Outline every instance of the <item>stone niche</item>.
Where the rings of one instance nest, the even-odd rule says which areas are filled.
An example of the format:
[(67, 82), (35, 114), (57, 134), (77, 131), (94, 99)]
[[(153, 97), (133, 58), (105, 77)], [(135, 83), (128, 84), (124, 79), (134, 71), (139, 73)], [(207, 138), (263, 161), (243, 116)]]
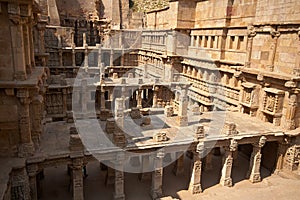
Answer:
[(258, 96), (257, 85), (252, 83), (246, 82), (242, 84), (241, 97), (240, 96), (241, 111), (242, 113), (246, 113), (250, 115), (251, 116), (255, 116), (257, 112), (258, 107)]
[(168, 141), (167, 132), (168, 131), (161, 131), (161, 132), (154, 134), (153, 139), (155, 142), (163, 142)]
[(263, 119), (262, 120), (264, 121), (273, 123), (276, 126), (280, 126), (281, 117), (282, 117), (283, 102), (285, 93), (284, 91), (272, 88), (265, 88), (264, 91), (265, 91), (263, 101), (262, 111), (263, 115), (262, 114)]

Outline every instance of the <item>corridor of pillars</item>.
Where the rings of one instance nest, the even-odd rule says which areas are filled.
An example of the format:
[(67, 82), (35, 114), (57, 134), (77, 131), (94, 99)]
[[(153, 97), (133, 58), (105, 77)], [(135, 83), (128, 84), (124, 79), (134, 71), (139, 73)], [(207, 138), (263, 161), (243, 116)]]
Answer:
[[(225, 147), (223, 148), (213, 148), (205, 157), (200, 158), (198, 153), (188, 154), (183, 154), (182, 152), (172, 153), (165, 153), (160, 155), (148, 157), (146, 156), (138, 156), (127, 161), (127, 165), (134, 167), (139, 171), (148, 166), (151, 159), (155, 164), (155, 171), (146, 173), (131, 173), (116, 171), (96, 161), (86, 164), (87, 176), (84, 176), (84, 172), (82, 168), (74, 167), (70, 167), (69, 176), (66, 166), (53, 167), (44, 169), (44, 179), (41, 180), (41, 185), (37, 187), (37, 193), (43, 200), (54, 199), (60, 200), (67, 199), (74, 199), (78, 200), (83, 199), (96, 199), (100, 196), (106, 199), (152, 199), (161, 196), (171, 196), (174, 198), (179, 198), (178, 191), (185, 191), (189, 190), (190, 195), (198, 194), (211, 187), (218, 184), (230, 187), (239, 182), (244, 180), (248, 180), (253, 183), (258, 182), (272, 173), (275, 167), (276, 161), (275, 157), (270, 158), (266, 152), (273, 151), (277, 151), (277, 142), (266, 143), (265, 147), (250, 144), (240, 145), (236, 150)], [(172, 163), (168, 163), (175, 157), (179, 159)]]

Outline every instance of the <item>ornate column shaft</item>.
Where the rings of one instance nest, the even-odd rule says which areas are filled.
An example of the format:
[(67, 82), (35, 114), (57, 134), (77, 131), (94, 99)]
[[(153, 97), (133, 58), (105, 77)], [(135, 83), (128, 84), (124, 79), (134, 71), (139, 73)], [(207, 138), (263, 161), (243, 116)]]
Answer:
[(271, 50), (268, 61), (267, 67), (269, 71), (273, 71), (274, 69), (274, 64), (276, 51), (277, 47), (278, 39), (280, 35), (280, 32), (274, 30), (273, 29), (270, 33), (272, 37)]
[(12, 42), (13, 59), (15, 72), (14, 77), (17, 80), (26, 80), (27, 78), (26, 70), (25, 53), (24, 45), (23, 30), (23, 24), (27, 22), (20, 16), (20, 7), (18, 4), (14, 3), (8, 3), (8, 13), (10, 21), (11, 40)]
[(163, 164), (164, 152), (158, 152), (154, 159), (154, 170), (152, 173), (152, 184), (151, 193), (152, 199), (156, 199), (160, 197), (161, 197), (162, 193), (163, 193), (162, 191), (163, 173)]
[(233, 139), (230, 141), (230, 145), (229, 147), (225, 147), (225, 159), (224, 164), (222, 169), (222, 173), (221, 177), (220, 182), (221, 185), (231, 187), (232, 185), (232, 180), (231, 176), (233, 161), (233, 152), (237, 150), (237, 146), (238, 146), (237, 142)]
[(186, 86), (182, 88), (182, 90), (179, 101), (178, 115), (177, 120), (179, 124), (179, 126), (187, 126), (188, 124), (188, 119), (187, 112), (188, 108), (187, 91), (188, 90), (187, 86)]
[(30, 191), (31, 200), (37, 200), (38, 198), (37, 184), (37, 180), (38, 166), (36, 165), (30, 165), (28, 166), (27, 167), (27, 173), (29, 177), (29, 181)]
[(30, 19), (28, 18), (26, 19), (27, 23), (24, 23), (23, 26), (23, 30), (24, 46), (25, 57), (26, 67), (26, 71), (29, 75), (31, 73), (32, 69), (31, 62), (32, 64), (31, 58), (31, 54), (30, 56), (31, 51), (30, 38), (29, 39), (30, 34), (29, 33)]
[(21, 142), (20, 140), (19, 155), (21, 157), (25, 157), (33, 154), (34, 150), (34, 147), (32, 141), (31, 135), (31, 131), (30, 110), (29, 104), (30, 104), (29, 94), (28, 90), (24, 89), (19, 89), (17, 92), (17, 96), (20, 100), (20, 104), (18, 109), (19, 115), (20, 136)]
[(137, 99), (138, 97), (137, 102), (137, 106), (138, 108), (142, 108), (142, 89), (139, 89), (138, 92)]
[(114, 200), (125, 200), (124, 187), (124, 178), (123, 163), (124, 155), (120, 154), (121, 155), (117, 155), (117, 158), (115, 164), (115, 181), (114, 196)]
[(159, 88), (160, 87), (156, 86), (154, 87), (153, 96), (153, 106), (151, 107), (156, 108), (157, 106), (158, 94)]
[(75, 48), (76, 47), (72, 46), (72, 67), (76, 67), (76, 55)]
[(193, 158), (192, 169), (191, 179), (190, 181), (189, 188), (188, 190), (193, 194), (197, 194), (202, 192), (201, 183), (201, 177), (202, 165), (202, 161), (198, 152), (194, 152)]
[(100, 98), (101, 110), (104, 110), (105, 108), (105, 101), (106, 103), (105, 96), (105, 90), (102, 88), (101, 87)]
[(254, 144), (253, 147), (253, 151), (251, 155), (250, 161), (250, 165), (249, 170), (247, 174), (247, 178), (249, 177), (250, 182), (254, 183), (262, 181), (261, 180), (260, 170), (261, 164), (261, 159), (262, 155), (261, 153), (261, 149), (264, 145), (266, 141), (266, 139), (263, 135), (258, 143), (259, 144)]
[(110, 66), (114, 66), (113, 62), (114, 60), (114, 53), (113, 49), (111, 49), (110, 54)]
[(75, 158), (74, 160), (73, 158), (73, 162), (71, 167), (72, 171), (72, 184), (73, 200), (82, 200), (84, 199), (83, 182), (83, 171), (82, 173), (83, 166), (83, 162), (81, 158)]
[(285, 119), (286, 120), (285, 124), (285, 128), (289, 130), (292, 130), (296, 128), (295, 121), (295, 117), (297, 106), (297, 94), (290, 94), (289, 100), (286, 112)]
[(250, 25), (249, 27), (248, 25), (248, 37), (246, 51), (246, 60), (245, 67), (250, 67), (251, 61), (252, 49), (253, 43), (253, 39), (256, 35), (256, 31), (254, 26)]
[(229, 150), (229, 148), (225, 148), (225, 159), (224, 164), (222, 169), (222, 173), (221, 177), (220, 182), (221, 185), (231, 187), (232, 185), (232, 180), (231, 175), (233, 160), (232, 151)]

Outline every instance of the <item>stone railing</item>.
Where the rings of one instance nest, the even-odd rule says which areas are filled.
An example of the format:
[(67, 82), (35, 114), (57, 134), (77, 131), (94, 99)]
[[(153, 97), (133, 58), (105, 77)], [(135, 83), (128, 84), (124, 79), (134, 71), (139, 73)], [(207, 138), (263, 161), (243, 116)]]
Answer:
[(174, 55), (186, 55), (190, 39), (189, 36), (180, 33), (174, 30), (144, 30), (142, 34), (142, 48), (157, 51), (164, 52), (165, 54)]

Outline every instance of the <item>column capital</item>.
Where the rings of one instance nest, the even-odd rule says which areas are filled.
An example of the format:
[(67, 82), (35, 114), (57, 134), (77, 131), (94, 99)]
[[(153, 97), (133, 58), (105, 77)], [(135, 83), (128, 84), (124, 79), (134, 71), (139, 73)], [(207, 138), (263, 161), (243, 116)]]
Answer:
[(279, 37), (281, 33), (278, 31), (276, 31), (273, 27), (270, 32), (271, 36), (277, 38)]
[(233, 152), (237, 150), (238, 146), (238, 144), (236, 140), (234, 139), (232, 139), (230, 140), (229, 151)]
[(247, 27), (248, 31), (248, 37), (250, 38), (255, 37), (257, 33), (255, 27), (252, 25), (250, 25)]
[(31, 165), (27, 165), (26, 169), (27, 171), (28, 176), (32, 177), (37, 175), (39, 170), (39, 168), (37, 164), (33, 164)]

